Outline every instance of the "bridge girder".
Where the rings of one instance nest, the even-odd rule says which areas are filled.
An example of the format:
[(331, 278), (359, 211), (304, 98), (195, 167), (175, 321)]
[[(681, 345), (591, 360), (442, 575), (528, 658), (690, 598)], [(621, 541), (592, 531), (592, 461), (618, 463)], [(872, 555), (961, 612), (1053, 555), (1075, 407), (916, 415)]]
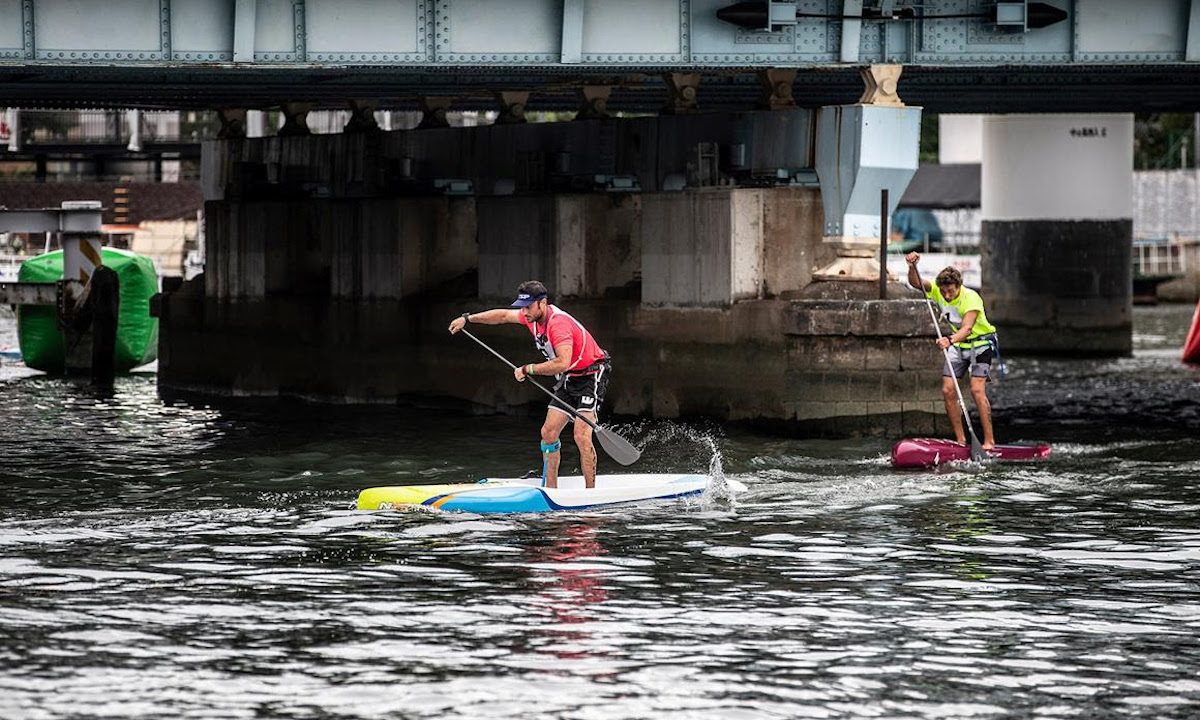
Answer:
[(417, 109), (423, 96), (455, 97), (455, 109), (496, 109), (497, 91), (532, 91), (527, 110), (577, 110), (580, 86), (614, 85), (608, 106), (611, 111), (655, 111), (662, 107), (667, 91), (664, 75), (701, 72), (700, 109), (742, 109), (761, 103), (761, 69), (796, 68), (793, 96), (799, 106), (851, 102), (862, 92), (857, 69), (867, 63), (905, 64), (901, 93), (907, 102), (940, 111), (1200, 110), (1200, 4), (1190, 0), (1047, 0), (1067, 18), (1036, 30), (998, 23), (988, 14), (994, 0), (762, 0), (772, 19), (769, 29), (748, 29), (717, 18), (734, 0), (397, 0), (385, 4), (368, 0), (109, 0), (104, 3), (22, 0), (0, 4), (0, 96), (10, 105), (170, 108), (270, 107), (293, 101), (338, 108), (357, 98), (377, 99), (384, 109)]

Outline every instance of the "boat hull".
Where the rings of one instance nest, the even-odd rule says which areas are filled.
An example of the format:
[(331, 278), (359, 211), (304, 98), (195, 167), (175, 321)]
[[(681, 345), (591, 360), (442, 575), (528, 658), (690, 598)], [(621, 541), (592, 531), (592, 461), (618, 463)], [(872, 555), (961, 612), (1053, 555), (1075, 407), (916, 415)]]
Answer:
[[(712, 480), (708, 475), (633, 474), (598, 476), (595, 488), (585, 488), (582, 476), (560, 477), (557, 488), (540, 487), (541, 479), (486, 479), (476, 483), (377, 487), (363, 490), (358, 496), (357, 505), (358, 510), (392, 509), (410, 507), (423, 507), (440, 510), (486, 513), (542, 512), (586, 509), (624, 503), (675, 498), (701, 494), (708, 488)], [(736, 481), (726, 481), (733, 486)]]
[[(911, 467), (930, 467), (950, 462), (966, 461), (970, 460), (971, 452), (970, 446), (943, 439), (922, 438), (900, 440), (893, 448), (891, 456), (893, 466), (900, 468)], [(1050, 446), (1045, 444), (1030, 444), (1028, 445), (999, 445), (992, 449), (984, 451), (989, 460), (1020, 461), (1038, 460), (1049, 457), (1051, 450)]]

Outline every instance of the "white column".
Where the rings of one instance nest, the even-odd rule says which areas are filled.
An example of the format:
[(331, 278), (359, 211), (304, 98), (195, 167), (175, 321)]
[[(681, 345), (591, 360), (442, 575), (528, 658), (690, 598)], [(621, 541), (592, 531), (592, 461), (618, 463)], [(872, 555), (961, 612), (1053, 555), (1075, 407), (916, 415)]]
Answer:
[(1125, 354), (1131, 351), (1133, 170), (1133, 116), (1129, 114), (1091, 114), (1083, 115), (1004, 115), (984, 118), (981, 186), (983, 293), (990, 320), (999, 326), (1002, 345), (1038, 352)]
[(938, 115), (939, 129), (938, 140), (939, 164), (979, 164), (982, 159), (983, 121), (985, 116), (976, 114), (943, 114)]
[(125, 118), (128, 126), (130, 139), (127, 145), (127, 149), (132, 152), (139, 152), (142, 150), (141, 133), (141, 111), (136, 109), (126, 111)]
[(20, 110), (16, 108), (7, 108), (5, 112), (6, 122), (10, 132), (8, 143), (8, 150), (11, 152), (20, 152), (21, 148), (20, 127)]
[(102, 204), (97, 201), (65, 201), (60, 205), (64, 211), (84, 211), (77, 215), (73, 213), (65, 214), (59, 225), (62, 229), (63, 263), (63, 278), (66, 282), (67, 293), (77, 302), (96, 267), (102, 264), (102, 259), (99, 212)]
[(249, 138), (265, 137), (267, 135), (266, 126), (266, 115), (265, 111), (259, 110), (248, 110), (246, 117), (246, 136)]
[(1078, 220), (1131, 219), (1133, 210), (1133, 116), (1129, 114), (1083, 115), (1000, 115), (986, 117), (983, 141), (982, 210), (984, 220)]

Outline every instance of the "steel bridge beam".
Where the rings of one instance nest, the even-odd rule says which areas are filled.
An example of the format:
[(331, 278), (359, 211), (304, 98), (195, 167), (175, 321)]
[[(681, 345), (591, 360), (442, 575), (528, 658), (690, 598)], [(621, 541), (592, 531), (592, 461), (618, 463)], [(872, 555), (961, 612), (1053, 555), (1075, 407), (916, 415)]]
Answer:
[(51, 232), (84, 233), (101, 233), (101, 224), (102, 210), (98, 207), (75, 208), (69, 207), (59, 208), (12, 210), (0, 207), (0, 232), (18, 232), (41, 233)]
[[(416, 0), (381, 3), (368, 0), (108, 0), (103, 3), (66, 3), (59, 0), (16, 0), (0, 4), (0, 62), (36, 65), (95, 67), (145, 64), (179, 76), (200, 65), (231, 63), (285, 72), (320, 67), (364, 71), (374, 68), (418, 68), (433, 71), (457, 67), (490, 72), (559, 66), (612, 70), (655, 69), (673, 71), (774, 66), (820, 67), (848, 63), (898, 62), (908, 65), (951, 66), (990, 64), (1052, 65), (1075, 62), (1103, 65), (1198, 62), (1194, 0), (1159, 0), (1134, 3), (1123, 0), (1048, 0), (1040, 4), (1063, 11), (1065, 19), (1040, 28), (1007, 23), (984, 3), (965, 0), (814, 0), (741, 2), (734, 0)], [(767, 27), (747, 28), (719, 18), (717, 13), (736, 5), (762, 5)], [(999, 4), (1022, 8), (1026, 0)]]
[[(529, 109), (572, 109), (580, 85), (615, 85), (610, 108), (648, 110), (662, 103), (662, 74), (702, 73), (701, 107), (707, 108), (706, 89), (722, 93), (730, 102), (713, 108), (747, 108), (756, 104), (757, 71), (781, 67), (798, 69), (796, 102), (805, 103), (802, 90), (843, 83), (838, 95), (815, 98), (817, 104), (839, 103), (853, 93), (860, 65), (904, 64), (907, 84), (933, 78), (914, 98), (927, 93), (953, 110), (1007, 111), (1015, 94), (1030, 101), (1020, 109), (1101, 110), (1105, 99), (1123, 101), (1126, 109), (1183, 109), (1200, 101), (1200, 15), (1196, 0), (1041, 0), (1066, 16), (1047, 25), (1004, 22), (990, 0), (509, 0), (108, 0), (102, 3), (53, 0), (0, 1), (0, 97), (11, 105), (201, 108), (278, 106), (285, 102), (314, 102), (325, 108), (352, 98), (381, 98), (386, 109), (415, 109), (423, 96), (456, 97), (462, 109), (492, 109), (496, 92), (532, 91)], [(751, 28), (717, 16), (738, 5), (754, 6), (766, 25)], [(1105, 84), (1080, 104), (1070, 104), (1071, 87)], [(1034, 2), (1001, 2), (1017, 16), (1033, 17)], [(996, 98), (989, 107), (951, 101), (974, 93)], [(997, 85), (955, 79), (975, 73), (997, 76)], [(1153, 79), (1140, 95), (1134, 76)], [(636, 94), (645, 89), (659, 94), (651, 102)], [(1128, 88), (1113, 89), (1119, 80), (1128, 75)]]

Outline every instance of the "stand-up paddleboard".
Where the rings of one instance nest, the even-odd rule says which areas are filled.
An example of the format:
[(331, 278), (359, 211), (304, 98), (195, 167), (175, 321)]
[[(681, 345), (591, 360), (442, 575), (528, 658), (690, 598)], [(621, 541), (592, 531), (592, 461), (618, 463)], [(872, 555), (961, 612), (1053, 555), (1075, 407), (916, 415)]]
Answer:
[(1183, 363), (1200, 364), (1200, 302), (1198, 302), (1188, 334), (1185, 341), (1182, 359)]
[[(971, 460), (971, 446), (944, 439), (918, 438), (901, 440), (893, 448), (891, 457), (894, 467), (929, 467), (944, 463)], [(1050, 456), (1051, 448), (1046, 444), (1030, 444), (1028, 445), (998, 445), (992, 449), (983, 451), (988, 459), (1011, 461), (1021, 461), (1041, 459)]]
[[(359, 493), (357, 504), (358, 510), (396, 509), (417, 506), (449, 511), (453, 510), (483, 513), (537, 512), (585, 509), (617, 504), (700, 495), (713, 483), (711, 476), (695, 474), (629, 474), (625, 475), (598, 475), (595, 488), (587, 489), (582, 476), (559, 477), (557, 489), (541, 487), (541, 478), (487, 479), (468, 484), (416, 485), (368, 488)], [(735, 480), (726, 479), (725, 484), (734, 492), (744, 491), (747, 486)]]

